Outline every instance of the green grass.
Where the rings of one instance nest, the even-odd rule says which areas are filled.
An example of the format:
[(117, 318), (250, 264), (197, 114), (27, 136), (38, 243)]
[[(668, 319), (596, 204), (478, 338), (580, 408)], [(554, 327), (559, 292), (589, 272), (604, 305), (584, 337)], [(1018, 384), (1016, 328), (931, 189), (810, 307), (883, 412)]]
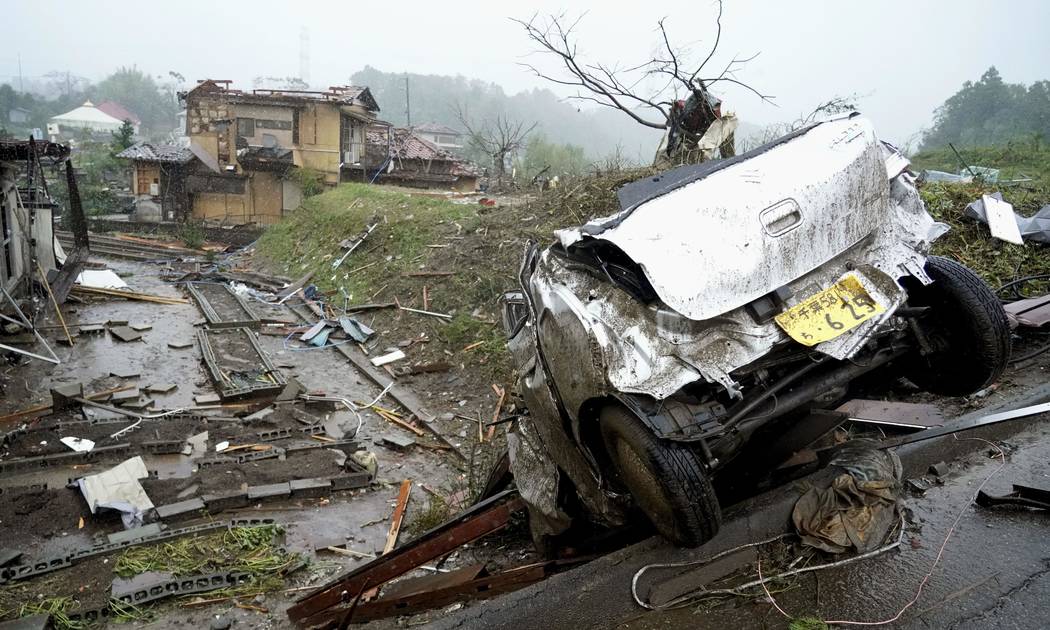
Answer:
[[(1001, 169), (1000, 180), (1008, 180), (1025, 176), (1034, 179), (1037, 186), (1044, 187), (1050, 186), (1050, 145), (1038, 137), (1011, 141), (1001, 146), (975, 147), (955, 146), (968, 166), (980, 166)], [(965, 168), (949, 147), (939, 149), (923, 151), (911, 157), (913, 168), (917, 170), (931, 169), (955, 173), (961, 172)]]
[(990, 285), (995, 288), (1021, 276), (1050, 272), (1050, 247), (1035, 243), (1019, 246), (992, 238), (986, 225), (963, 215), (966, 205), (985, 194), (1000, 190), (1006, 200), (1012, 203), (1019, 212), (1028, 213), (1050, 201), (1050, 187), (1017, 187), (999, 188), (990, 184), (976, 182), (968, 184), (948, 183), (930, 183), (922, 187), (921, 194), (929, 212), (936, 219), (949, 225), (952, 229), (933, 243), (933, 253), (953, 258), (973, 269)]
[[(265, 232), (258, 242), (258, 251), (278, 265), (278, 269), (291, 277), (297, 277), (311, 271), (315, 273), (312, 282), (325, 291), (345, 290), (357, 302), (363, 302), (387, 280), (400, 273), (418, 269), (419, 257), (427, 255), (428, 245), (445, 243), (445, 236), (470, 229), (476, 222), (477, 215), (474, 206), (456, 204), (443, 200), (386, 191), (379, 187), (362, 184), (344, 184), (322, 194), (306, 199), (302, 207)], [(339, 243), (346, 239), (355, 240), (375, 220), (380, 223), (372, 234), (334, 271), (331, 264), (345, 253)], [(372, 262), (387, 262), (358, 270), (361, 266)]]

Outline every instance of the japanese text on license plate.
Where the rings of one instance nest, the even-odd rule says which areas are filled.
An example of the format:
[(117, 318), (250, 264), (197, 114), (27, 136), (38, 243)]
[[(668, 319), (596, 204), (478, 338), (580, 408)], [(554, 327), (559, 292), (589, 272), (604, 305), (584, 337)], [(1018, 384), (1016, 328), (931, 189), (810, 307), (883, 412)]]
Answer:
[(807, 299), (795, 306), (775, 316), (776, 323), (793, 339), (807, 346), (812, 346), (838, 337), (878, 314), (885, 312), (885, 308), (873, 299), (856, 276), (849, 275), (828, 288)]

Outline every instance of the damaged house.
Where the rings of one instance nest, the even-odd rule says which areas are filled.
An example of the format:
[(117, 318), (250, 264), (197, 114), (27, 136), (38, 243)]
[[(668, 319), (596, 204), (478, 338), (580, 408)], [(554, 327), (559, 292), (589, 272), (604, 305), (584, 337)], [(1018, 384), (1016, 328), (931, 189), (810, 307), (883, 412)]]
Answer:
[(375, 166), (373, 179), (379, 182), (416, 188), (452, 190), (460, 192), (474, 192), (477, 188), (479, 173), (474, 165), (457, 157), (422, 137), (413, 129), (372, 126), (368, 130), (368, 163)]
[(230, 88), (229, 81), (205, 80), (182, 96), (186, 106), (186, 132), (190, 142), (190, 150), (200, 163), (191, 163), (185, 178), (185, 192), (188, 196), (192, 218), (231, 224), (276, 223), (285, 212), (299, 207), (302, 195), (301, 178), (316, 174), (326, 186), (365, 178), (365, 128), (375, 123), (379, 107), (367, 87), (333, 86), (327, 92), (258, 89), (248, 92)]
[[(70, 148), (63, 144), (29, 141), (0, 141), (0, 287), (0, 319), (7, 323), (30, 331), (45, 348), (50, 358), (0, 342), (0, 350), (57, 363), (57, 358), (32, 325), (39, 307), (47, 302), (38, 301), (34, 293), (34, 283), (47, 283), (52, 302), (63, 302), (88, 252), (88, 236), (72, 166), (69, 160)], [(69, 201), (65, 223), (73, 232), (74, 249), (67, 255), (56, 238), (55, 224), (61, 209), (50, 195), (44, 169), (45, 161), (54, 167), (64, 163)]]
[(185, 188), (186, 176), (196, 159), (189, 149), (177, 145), (140, 142), (118, 153), (116, 157), (128, 160), (131, 165), (131, 176), (130, 187), (135, 197), (135, 210), (133, 216), (134, 220), (158, 222), (184, 218), (189, 208), (189, 201)]

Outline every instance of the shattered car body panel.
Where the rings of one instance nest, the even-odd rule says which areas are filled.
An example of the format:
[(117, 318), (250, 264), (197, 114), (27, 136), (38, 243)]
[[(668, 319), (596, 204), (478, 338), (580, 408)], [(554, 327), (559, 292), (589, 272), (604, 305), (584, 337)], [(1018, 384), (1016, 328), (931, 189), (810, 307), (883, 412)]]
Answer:
[[(652, 199), (628, 211), (590, 223), (582, 229), (560, 231), (557, 235), (565, 248), (588, 238), (600, 238), (616, 246), (641, 267), (662, 301), (681, 315), (699, 321), (726, 313), (812, 271), (894, 220), (883, 146), (875, 137), (871, 124), (860, 118), (848, 118), (819, 125), (793, 140)], [(927, 234), (915, 228), (914, 246), (927, 239)]]
[[(922, 268), (930, 243), (947, 229), (929, 218), (907, 173), (895, 173), (891, 183), (886, 166), (899, 164), (900, 154), (879, 143), (865, 119), (848, 118), (819, 125), (807, 134), (636, 207), (625, 217), (619, 215), (588, 224), (588, 230), (566, 230), (558, 234), (563, 247), (598, 238), (616, 245), (642, 269), (662, 302), (646, 306), (594, 275), (580, 274), (551, 250), (544, 251), (532, 282), (533, 302), (543, 305), (537, 317), (541, 342), (573, 352), (589, 351), (605, 370), (608, 389), (663, 399), (698, 378), (721, 385), (738, 397), (738, 385), (729, 373), (760, 358), (789, 338), (772, 320), (758, 323), (745, 307), (752, 301), (779, 290), (788, 308), (832, 284), (848, 272), (858, 276), (885, 312), (844, 335), (815, 346), (815, 350), (837, 359), (852, 358), (876, 329), (886, 323), (905, 297), (897, 278), (910, 275), (927, 284)], [(595, 387), (582, 375), (553, 375), (562, 391)], [(819, 166), (813, 179), (802, 177), (787, 165), (793, 161)], [(794, 225), (771, 232), (779, 218), (797, 221)], [(778, 169), (789, 172), (798, 181), (787, 185)], [(597, 347), (579, 348), (581, 337)], [(570, 414), (579, 408), (567, 403)]]
[[(901, 334), (908, 324), (894, 313), (908, 299), (902, 281), (910, 277), (923, 286), (932, 282), (923, 269), (931, 242), (948, 229), (928, 216), (902, 154), (877, 140), (869, 121), (854, 115), (814, 125), (742, 156), (695, 167), (696, 179), (681, 176), (681, 168), (648, 184), (651, 194), (621, 193), (622, 212), (574, 229), (558, 231), (558, 243), (544, 250), (529, 249), (520, 275), (521, 297), (529, 309), (515, 327), (505, 323), (519, 376), (518, 389), (530, 411), (525, 433), (535, 433), (551, 461), (577, 486), (590, 514), (616, 522), (622, 515), (593, 507), (621, 507), (602, 475), (601, 454), (594, 447), (593, 409), (612, 399), (634, 410), (659, 437), (708, 446), (705, 439), (718, 435), (728, 405), (743, 398), (780, 365), (790, 362), (846, 361), (875, 348), (875, 340)], [(878, 314), (821, 343), (806, 348), (792, 339), (773, 318), (849, 277), (855, 279), (880, 308)], [(526, 500), (546, 518), (545, 530), (557, 531), (556, 521), (563, 516), (549, 486), (541, 499), (529, 490)], [(550, 474), (548, 465), (539, 465), (535, 447), (528, 457), (513, 457), (511, 465), (517, 479)]]

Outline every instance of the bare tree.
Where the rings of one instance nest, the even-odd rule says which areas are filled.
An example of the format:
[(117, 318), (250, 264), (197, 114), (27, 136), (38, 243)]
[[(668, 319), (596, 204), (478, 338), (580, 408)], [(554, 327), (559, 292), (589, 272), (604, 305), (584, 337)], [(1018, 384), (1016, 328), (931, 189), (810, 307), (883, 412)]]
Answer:
[(775, 140), (789, 133), (810, 125), (827, 116), (831, 116), (857, 110), (857, 102), (861, 96), (855, 94), (847, 96), (835, 96), (818, 104), (812, 111), (805, 115), (801, 115), (793, 121), (778, 123), (765, 126), (759, 133), (742, 141), (742, 150), (747, 151)]
[(505, 174), (507, 157), (512, 155), (523, 146), (526, 138), (538, 125), (534, 122), (528, 125), (525, 121), (514, 121), (502, 113), (479, 122), (472, 119), (464, 105), (456, 103), (455, 112), (457, 118), (466, 131), (470, 146), (490, 157), (497, 182), (501, 184)]
[[(753, 92), (764, 101), (771, 102), (774, 97), (760, 92), (736, 78), (736, 72), (756, 55), (745, 58), (734, 56), (719, 73), (705, 73), (705, 67), (715, 55), (721, 38), (722, 1), (718, 0), (714, 43), (702, 58), (672, 44), (664, 19), (656, 22), (662, 49), (650, 59), (634, 65), (610, 64), (585, 60), (579, 52), (574, 32), (582, 17), (570, 21), (565, 15), (535, 16), (528, 20), (511, 19), (522, 26), (531, 40), (538, 45), (538, 52), (556, 59), (562, 67), (559, 75), (549, 74), (530, 63), (520, 64), (539, 77), (557, 84), (576, 88), (577, 92), (568, 98), (618, 109), (640, 124), (657, 129), (668, 128), (673, 106), (680, 95), (705, 95), (708, 88), (719, 82), (735, 84)], [(654, 78), (662, 80), (645, 92), (641, 84)]]

